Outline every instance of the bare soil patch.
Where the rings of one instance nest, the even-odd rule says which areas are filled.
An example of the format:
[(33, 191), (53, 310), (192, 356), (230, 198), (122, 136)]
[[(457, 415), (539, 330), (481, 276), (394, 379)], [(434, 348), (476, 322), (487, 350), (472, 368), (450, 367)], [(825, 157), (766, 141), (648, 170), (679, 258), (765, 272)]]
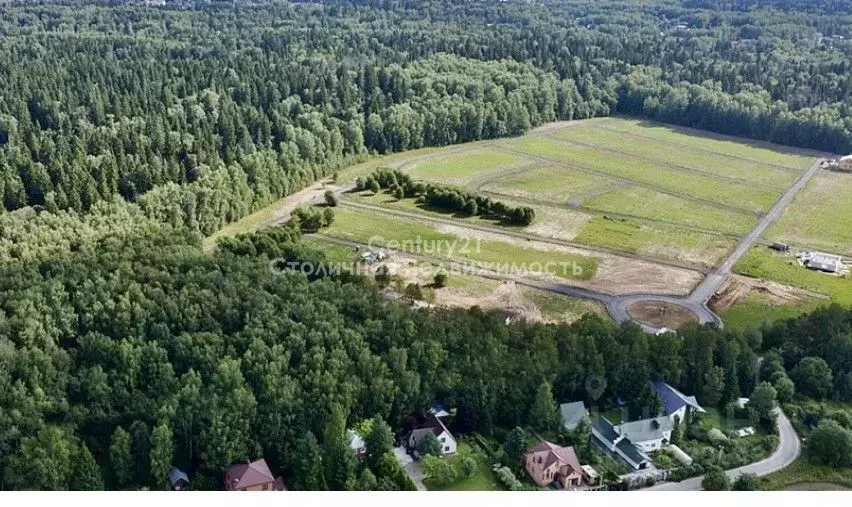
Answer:
[(760, 293), (773, 304), (778, 306), (789, 305), (796, 306), (806, 304), (815, 298), (826, 298), (826, 296), (775, 282), (736, 275), (731, 275), (719, 290), (710, 298), (709, 307), (715, 312), (723, 312), (743, 301), (753, 292)]
[(647, 301), (639, 301), (630, 305), (627, 310), (629, 315), (635, 320), (647, 325), (658, 328), (666, 327), (674, 330), (684, 324), (700, 322), (698, 316), (691, 311), (679, 305), (661, 301)]

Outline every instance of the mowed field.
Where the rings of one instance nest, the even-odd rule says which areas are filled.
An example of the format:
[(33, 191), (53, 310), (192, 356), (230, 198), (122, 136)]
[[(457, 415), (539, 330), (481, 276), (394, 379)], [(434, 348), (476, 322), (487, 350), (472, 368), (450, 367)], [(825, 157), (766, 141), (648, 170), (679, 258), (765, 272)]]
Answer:
[[(464, 186), (468, 191), (487, 195), (512, 205), (527, 204), (537, 210), (537, 221), (524, 229), (529, 233), (587, 245), (614, 249), (650, 258), (657, 258), (705, 267), (714, 266), (776, 201), (813, 161), (814, 157), (778, 147), (747, 143), (633, 119), (602, 118), (551, 126), (515, 139), (490, 141), (452, 148), (397, 165), (419, 180)], [(353, 197), (389, 207), (416, 209), (415, 202), (398, 201), (385, 194), (370, 198), (362, 194)]]
[(852, 199), (852, 174), (835, 172), (822, 171), (815, 175), (777, 222), (765, 233), (769, 240), (789, 243), (802, 248), (825, 251), (852, 257)]

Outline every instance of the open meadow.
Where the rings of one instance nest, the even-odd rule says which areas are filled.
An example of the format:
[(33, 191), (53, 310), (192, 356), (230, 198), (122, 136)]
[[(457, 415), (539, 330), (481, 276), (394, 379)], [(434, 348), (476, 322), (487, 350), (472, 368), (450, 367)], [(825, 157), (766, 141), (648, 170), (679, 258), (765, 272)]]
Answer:
[(768, 239), (792, 244), (807, 249), (820, 250), (852, 257), (852, 190), (852, 174), (823, 171), (816, 175), (780, 218), (767, 232)]

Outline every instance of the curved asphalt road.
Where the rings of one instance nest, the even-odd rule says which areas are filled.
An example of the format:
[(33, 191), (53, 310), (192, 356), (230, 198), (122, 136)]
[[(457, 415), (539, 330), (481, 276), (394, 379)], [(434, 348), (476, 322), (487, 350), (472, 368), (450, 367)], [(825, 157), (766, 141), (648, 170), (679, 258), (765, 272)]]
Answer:
[[(726, 474), (732, 481), (742, 474), (751, 474), (762, 476), (778, 471), (788, 466), (799, 456), (801, 449), (801, 443), (788, 418), (780, 409), (776, 409), (779, 434), (779, 444), (775, 451), (767, 458), (761, 461), (726, 471)], [(696, 491), (701, 489), (703, 476), (684, 480), (680, 482), (666, 482), (647, 488), (643, 488), (643, 491)]]

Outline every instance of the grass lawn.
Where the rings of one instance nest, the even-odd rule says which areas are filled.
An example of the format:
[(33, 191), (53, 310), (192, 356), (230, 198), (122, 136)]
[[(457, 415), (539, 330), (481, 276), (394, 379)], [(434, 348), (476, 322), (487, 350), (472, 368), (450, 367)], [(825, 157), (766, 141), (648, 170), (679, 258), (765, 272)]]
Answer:
[(605, 418), (614, 425), (617, 425), (621, 423), (623, 419), (624, 411), (622, 408), (614, 408), (601, 413), (600, 411), (599, 415)]
[(608, 187), (616, 184), (617, 180), (573, 168), (548, 166), (535, 168), (524, 172), (497, 179), (484, 186), (483, 189), (505, 194), (542, 199), (552, 200), (557, 203), (567, 203), (574, 196), (594, 190)]
[(808, 168), (813, 163), (814, 157), (795, 153), (793, 149), (780, 147), (773, 148), (752, 143), (745, 139), (740, 142), (713, 137), (709, 132), (707, 137), (692, 133), (676, 127), (655, 123), (645, 120), (618, 118), (601, 118), (587, 121), (591, 125), (599, 125), (627, 133), (650, 137), (666, 142), (688, 147), (692, 147), (745, 158), (765, 163), (779, 165), (801, 170)]
[(701, 415), (702, 423), (707, 425), (711, 428), (715, 427), (723, 431), (741, 428), (748, 426), (752, 426), (751, 422), (747, 420), (741, 420), (733, 418), (728, 418), (724, 412), (716, 408), (706, 408), (707, 413)]
[(835, 489), (852, 489), (852, 468), (835, 468), (812, 464), (805, 457), (800, 457), (785, 469), (760, 478), (759, 486), (761, 490), (804, 490), (827, 489), (826, 487), (816, 488), (813, 485), (835, 486)]
[(523, 291), (524, 296), (538, 308), (545, 320), (563, 322), (571, 322), (578, 319), (584, 315), (590, 313), (597, 315), (607, 320), (611, 318), (603, 305), (596, 301), (588, 299), (572, 297), (531, 288), (525, 287)]
[(672, 141), (666, 140), (655, 141), (632, 135), (596, 127), (579, 125), (561, 130), (555, 135), (559, 138), (614, 149), (625, 153), (655, 160), (667, 164), (684, 167), (739, 180), (746, 184), (757, 185), (781, 191), (793, 183), (797, 176), (795, 172), (773, 167), (760, 162), (735, 158), (721, 157), (703, 150), (673, 149)]
[(776, 253), (763, 246), (758, 246), (752, 248), (734, 267), (736, 272), (751, 277), (774, 281), (784, 284), (809, 290), (830, 296), (833, 301), (843, 305), (852, 305), (852, 278), (845, 278), (810, 270), (800, 265), (792, 255)]
[(762, 323), (766, 321), (773, 322), (795, 317), (812, 311), (826, 301), (814, 300), (808, 304), (798, 305), (778, 305), (773, 303), (764, 294), (752, 292), (742, 301), (734, 305), (720, 314), (726, 328), (735, 331), (743, 331), (750, 328), (759, 328)]
[(625, 187), (587, 200), (582, 204), (586, 207), (602, 211), (629, 215), (722, 232), (737, 234), (745, 234), (756, 221), (755, 217), (719, 208), (706, 204), (665, 194), (643, 187)]
[[(454, 234), (441, 232), (431, 226), (412, 220), (347, 209), (337, 209), (334, 222), (324, 233), (337, 238), (380, 246), (386, 246), (395, 241), (408, 253), (425, 255), (436, 258), (465, 262), (474, 262), (480, 267), (488, 267), (503, 272), (506, 268), (518, 272), (528, 269), (533, 275), (539, 269), (561, 278), (587, 280), (596, 273), (598, 258), (525, 247), (514, 243), (491, 240), (478, 240), (474, 238), (463, 238)], [(579, 274), (575, 275), (572, 264), (579, 268)], [(567, 269), (560, 263), (568, 263)]]
[(478, 465), (475, 471), (470, 477), (457, 480), (451, 484), (438, 486), (433, 483), (427, 478), (424, 482), (428, 489), (434, 491), (500, 491), (504, 489), (497, 479), (491, 468), (486, 457), (478, 452), (474, 452), (471, 447), (467, 442), (461, 441), (458, 444), (458, 448), (456, 456), (447, 459), (454, 461), (469, 456), (475, 459)]
[(303, 243), (323, 251), (328, 262), (332, 264), (345, 264), (355, 262), (360, 260), (360, 256), (352, 247), (329, 242), (313, 238), (303, 238)]
[(484, 149), (462, 153), (450, 153), (446, 155), (433, 157), (420, 162), (415, 163), (406, 169), (414, 178), (432, 182), (439, 182), (455, 184), (463, 184), (482, 174), (511, 167), (521, 166), (532, 162), (514, 154)]
[(586, 223), (574, 240), (584, 244), (611, 248), (632, 253), (641, 254), (709, 266), (713, 266), (736, 245), (736, 240), (730, 237), (692, 231), (656, 224), (640, 223), (628, 220), (594, 217)]
[(752, 211), (761, 211), (769, 209), (779, 196), (777, 192), (751, 187), (681, 170), (668, 168), (648, 161), (568, 143), (531, 137), (511, 141), (509, 145), (527, 153), (553, 158), (574, 166), (592, 169), (639, 182), (660, 189), (677, 192), (691, 196), (698, 197)]
[(823, 171), (817, 173), (809, 182), (807, 186), (784, 212), (778, 221), (765, 234), (773, 240), (787, 242), (816, 250), (824, 250), (840, 254), (852, 255), (852, 184), (852, 174), (838, 173)]

